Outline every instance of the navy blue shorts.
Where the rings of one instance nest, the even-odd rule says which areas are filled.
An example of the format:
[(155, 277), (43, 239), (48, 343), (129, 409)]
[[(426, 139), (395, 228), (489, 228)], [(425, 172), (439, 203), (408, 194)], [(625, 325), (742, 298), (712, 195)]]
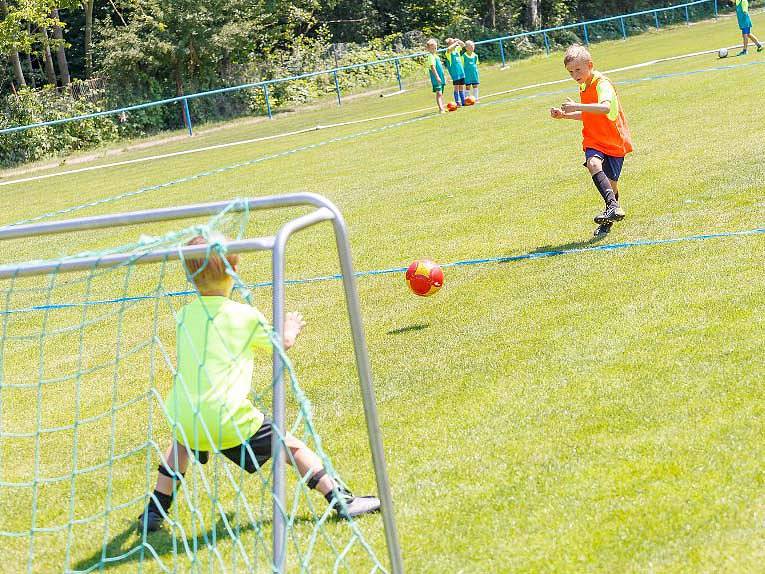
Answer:
[(751, 32), (751, 27), (746, 27), (748, 28), (743, 28), (741, 29), (742, 33), (742, 35), (749, 35)]
[(618, 181), (622, 170), (624, 159), (623, 157), (616, 157), (607, 155), (600, 151), (592, 148), (587, 148), (585, 151), (585, 163), (583, 164), (586, 168), (587, 162), (591, 157), (597, 157), (601, 159), (603, 163), (603, 171), (610, 180), (614, 181)]

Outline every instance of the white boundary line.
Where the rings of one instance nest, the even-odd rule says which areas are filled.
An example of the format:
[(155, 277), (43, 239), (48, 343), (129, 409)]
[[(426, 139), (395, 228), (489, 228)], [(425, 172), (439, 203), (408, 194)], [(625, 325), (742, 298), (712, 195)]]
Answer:
[(6, 181), (0, 181), (0, 186), (6, 186), (15, 184), (35, 181), (109, 168), (141, 163), (220, 149), (278, 139), (320, 130), (328, 129), (382, 120), (424, 112), (433, 109), (429, 107), (404, 112), (325, 125), (319, 125), (290, 132), (220, 144), (163, 154), (86, 167), (54, 173)]
[[(680, 55), (656, 59), (628, 66), (607, 70), (603, 73), (608, 74), (637, 69), (661, 63), (710, 54), (717, 53), (719, 49), (712, 49)], [(565, 83), (573, 81), (569, 78), (551, 81), (533, 84), (493, 93), (482, 96), (482, 98), (489, 98), (516, 92), (521, 91)], [(742, 45), (737, 45), (726, 48), (730, 50), (742, 47)]]
[[(279, 139), (315, 131), (371, 122), (420, 113), (432, 110), (432, 106), (404, 112), (325, 125), (319, 125), (295, 131), (226, 143), (133, 159), (41, 175), (7, 181), (0, 181), (0, 187), (71, 175), (104, 169), (141, 163), (243, 145)], [(636, 69), (660, 63), (716, 53), (718, 49), (702, 51), (652, 60), (624, 67), (607, 70), (604, 73), (612, 73)], [(564, 83), (572, 81), (569, 77), (564, 79), (538, 83), (483, 95), (482, 99), (543, 87)], [(729, 50), (741, 47), (741, 45), (735, 45), (728, 48)]]
[(381, 93), (380, 96), (382, 98), (390, 97), (398, 95), (400, 95), (407, 92), (409, 90), (405, 89), (401, 89), (390, 93)]

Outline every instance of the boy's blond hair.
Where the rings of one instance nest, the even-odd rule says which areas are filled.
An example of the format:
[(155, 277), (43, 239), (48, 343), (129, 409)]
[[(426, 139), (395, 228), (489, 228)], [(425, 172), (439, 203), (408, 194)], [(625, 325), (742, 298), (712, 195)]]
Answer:
[(567, 49), (564, 56), (564, 66), (568, 66), (569, 63), (576, 61), (592, 62), (592, 57), (587, 48), (579, 44), (574, 44)]
[(427, 40), (426, 45), (426, 46), (430, 46), (437, 47), (437, 41), (435, 38), (431, 38)]
[[(239, 261), (239, 255), (234, 253), (225, 255), (228, 265), (223, 260), (214, 249), (210, 249), (208, 257), (186, 257), (184, 261), (190, 279), (198, 288), (221, 283), (228, 275), (227, 270), (229, 266), (234, 267), (238, 265)], [(196, 236), (185, 244), (189, 246), (207, 245), (208, 241), (203, 236)]]

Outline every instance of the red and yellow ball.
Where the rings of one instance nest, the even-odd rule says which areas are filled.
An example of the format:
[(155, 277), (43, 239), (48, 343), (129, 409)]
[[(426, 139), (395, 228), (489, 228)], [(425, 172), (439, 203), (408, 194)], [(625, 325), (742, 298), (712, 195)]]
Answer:
[(406, 272), (406, 281), (411, 291), (417, 295), (425, 297), (432, 295), (439, 291), (444, 282), (444, 275), (442, 269), (435, 263), (429, 260), (416, 260), (410, 264)]

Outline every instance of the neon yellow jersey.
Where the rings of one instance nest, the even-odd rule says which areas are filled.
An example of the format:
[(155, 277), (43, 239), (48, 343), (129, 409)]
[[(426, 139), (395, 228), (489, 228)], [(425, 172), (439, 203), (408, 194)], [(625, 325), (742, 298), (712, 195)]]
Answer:
[(614, 121), (618, 118), (619, 108), (618, 97), (610, 81), (606, 77), (601, 77), (596, 86), (596, 91), (599, 103), (610, 102), (610, 109), (607, 116), (610, 121)]
[(224, 296), (202, 296), (180, 309), (176, 319), (177, 345), (177, 370), (166, 405), (176, 440), (193, 449), (209, 451), (237, 446), (251, 437), (262, 425), (264, 416), (250, 400), (255, 352), (271, 350), (270, 327), (262, 314), (251, 306), (235, 302)]

